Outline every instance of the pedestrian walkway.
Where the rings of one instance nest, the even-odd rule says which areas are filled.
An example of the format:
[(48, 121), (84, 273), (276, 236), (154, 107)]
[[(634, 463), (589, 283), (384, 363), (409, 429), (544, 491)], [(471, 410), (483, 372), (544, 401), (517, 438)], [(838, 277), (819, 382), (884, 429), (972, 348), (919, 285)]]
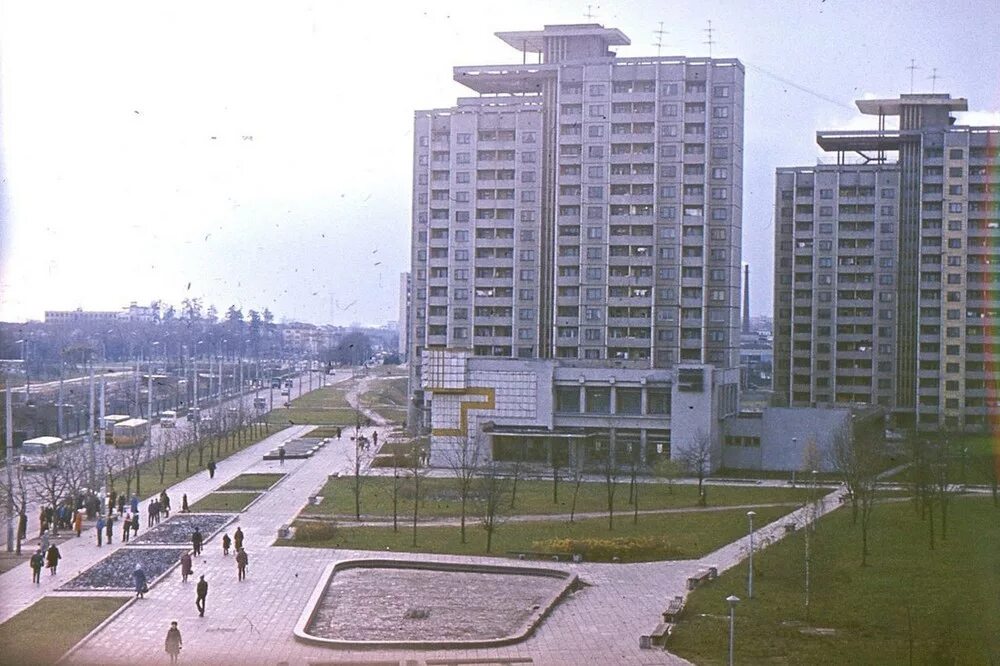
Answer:
[[(81, 538), (72, 537), (58, 544), (62, 557), (57, 575), (51, 577), (46, 571), (39, 585), (31, 584), (31, 572), (27, 563), (17, 566), (0, 576), (0, 624), (73, 578), (122, 546), (120, 529), (115, 527), (112, 546), (97, 547), (96, 532), (96, 522), (83, 530)], [(179, 511), (182, 495), (187, 494), (190, 505), (238, 475), (246, 468), (259, 462), (264, 451), (291, 436), (298, 436), (308, 431), (311, 426), (296, 426), (278, 432), (251, 446), (219, 462), (215, 477), (211, 479), (207, 471), (201, 471), (167, 490), (174, 512)], [(146, 531), (145, 509), (154, 497), (150, 496), (141, 501), (140, 535)], [(23, 543), (23, 551), (30, 552), (36, 547), (36, 541)], [(278, 466), (275, 462), (272, 467), (277, 470)]]

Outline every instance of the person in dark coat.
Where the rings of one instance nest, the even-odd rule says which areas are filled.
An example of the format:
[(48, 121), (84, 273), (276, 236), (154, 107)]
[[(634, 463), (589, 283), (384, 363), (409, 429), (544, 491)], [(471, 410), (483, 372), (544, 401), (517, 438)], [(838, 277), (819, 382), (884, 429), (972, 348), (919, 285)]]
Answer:
[(137, 535), (139, 528), (139, 513), (133, 513), (131, 520), (131, 527), (133, 536)]
[(144, 598), (144, 594), (148, 591), (148, 581), (145, 573), (139, 564), (137, 564), (132, 575), (137, 597), (140, 598)]
[(159, 499), (163, 513), (165, 518), (169, 518), (170, 510), (170, 502), (169, 497), (165, 491), (161, 491)]
[(205, 606), (208, 590), (208, 583), (205, 579), (204, 575), (202, 575), (197, 585), (196, 592), (196, 607), (199, 611), (199, 615), (203, 617), (205, 612)]
[(279, 465), (283, 466), (286, 456), (286, 451), (283, 445), (278, 447), (278, 451)]
[(155, 501), (151, 501), (148, 505), (147, 512), (147, 527), (151, 527), (154, 525), (155, 517), (155, 512), (156, 508), (155, 505)]
[(188, 578), (193, 573), (192, 559), (191, 554), (185, 551), (180, 558), (181, 566), (182, 582), (186, 583)]
[(44, 559), (42, 551), (39, 549), (30, 557), (30, 564), (32, 571), (32, 582), (40, 585), (40, 573), (44, 564)]
[(106, 536), (108, 545), (111, 546), (112, 544), (113, 528), (114, 517), (112, 513), (109, 513), (105, 526)]
[(187, 495), (185, 493), (182, 498), (182, 510), (181, 508), (182, 513), (187, 513), (190, 511), (188, 503)]
[(176, 621), (172, 621), (165, 640), (165, 650), (170, 656), (170, 664), (176, 664), (179, 652), (182, 646), (182, 638)]
[(224, 556), (228, 556), (232, 541), (227, 532), (222, 539), (222, 544), (223, 552)]
[(234, 534), (234, 545), (237, 552), (243, 548), (244, 540), (244, 535), (240, 527), (237, 528)]
[(131, 528), (131, 516), (129, 513), (125, 513), (123, 517), (123, 525), (122, 542), (126, 544), (129, 540), (129, 536)]
[(46, 563), (51, 572), (51, 575), (55, 575), (57, 571), (58, 562), (61, 558), (60, 552), (55, 544), (52, 544), (48, 549), (46, 556)]
[(203, 541), (203, 536), (198, 527), (196, 527), (192, 535), (193, 552), (194, 556), (200, 555)]
[(134, 492), (131, 498), (130, 503), (131, 512), (134, 514), (139, 511), (139, 505), (140, 501), (138, 495)]
[(248, 555), (245, 550), (239, 548), (236, 557), (236, 561), (238, 569), (238, 580), (241, 581), (245, 579), (246, 575), (246, 568), (248, 564)]
[(214, 478), (214, 476), (216, 469), (216, 463), (213, 458), (208, 462), (207, 467), (210, 477), (210, 478)]
[(18, 524), (18, 533), (17, 540), (23, 540), (26, 538), (26, 534), (28, 523), (28, 521), (26, 513), (22, 511), (19, 515)]
[(96, 528), (97, 526), (97, 543), (98, 547), (102, 547), (102, 542), (105, 526), (105, 521), (103, 515), (98, 517)]

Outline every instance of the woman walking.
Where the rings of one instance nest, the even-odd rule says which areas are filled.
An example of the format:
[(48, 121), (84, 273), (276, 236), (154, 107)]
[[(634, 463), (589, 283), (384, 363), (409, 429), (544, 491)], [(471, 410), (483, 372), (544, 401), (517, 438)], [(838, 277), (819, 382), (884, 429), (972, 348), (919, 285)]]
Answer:
[(170, 664), (176, 664), (179, 652), (182, 646), (182, 638), (179, 630), (177, 621), (172, 621), (165, 640), (165, 650), (170, 656)]
[(147, 578), (145, 573), (139, 564), (137, 564), (132, 575), (135, 587), (137, 597), (141, 599), (148, 590), (148, 585)]

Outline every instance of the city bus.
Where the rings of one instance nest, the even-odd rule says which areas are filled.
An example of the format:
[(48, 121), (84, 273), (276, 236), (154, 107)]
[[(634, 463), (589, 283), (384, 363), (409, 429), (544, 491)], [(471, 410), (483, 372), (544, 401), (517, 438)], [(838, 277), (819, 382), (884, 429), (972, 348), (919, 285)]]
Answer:
[(44, 469), (59, 465), (59, 452), (66, 443), (61, 438), (49, 436), (43, 436), (23, 441), (21, 448), (21, 464), (24, 469)]
[(105, 444), (113, 444), (114, 440), (114, 426), (118, 423), (131, 419), (130, 415), (106, 415), (104, 418), (105, 440)]
[(114, 425), (113, 444), (116, 448), (128, 448), (142, 446), (146, 441), (149, 435), (150, 430), (148, 420), (137, 418), (131, 418), (126, 420), (119, 422)]
[(172, 410), (166, 410), (161, 413), (159, 422), (161, 427), (167, 428), (171, 428), (175, 427), (177, 419), (177, 412)]

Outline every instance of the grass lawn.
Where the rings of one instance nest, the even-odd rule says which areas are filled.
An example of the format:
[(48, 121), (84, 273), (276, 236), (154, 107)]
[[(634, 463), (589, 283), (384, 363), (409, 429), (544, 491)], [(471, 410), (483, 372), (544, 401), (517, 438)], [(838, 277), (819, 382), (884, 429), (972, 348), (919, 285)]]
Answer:
[[(991, 485), (997, 473), (995, 456), (1000, 455), (1000, 450), (994, 452), (994, 439), (991, 435), (979, 434), (961, 436), (951, 440), (951, 458), (949, 462), (948, 476), (951, 483), (978, 485)], [(908, 467), (893, 475), (890, 480), (901, 483), (911, 483), (914, 479), (914, 471), (912, 467)], [(898, 443), (907, 461), (913, 449), (910, 441)]]
[[(747, 564), (725, 573), (717, 582), (690, 595), (683, 619), (668, 644), (670, 651), (699, 664), (725, 664), (727, 657), (727, 614), (725, 598), (732, 593), (744, 600), (736, 606), (736, 663), (750, 664), (991, 664), (1000, 661), (1000, 512), (987, 497), (954, 498), (949, 511), (949, 539), (941, 543), (939, 525), (935, 551), (928, 550), (927, 523), (920, 520), (910, 503), (877, 505), (873, 514), (869, 567), (860, 567), (860, 530), (851, 524), (850, 510), (840, 510), (822, 519), (811, 545), (811, 621), (805, 624), (804, 601), (804, 544), (801, 532), (755, 556), (754, 600), (745, 601)], [(833, 635), (821, 636), (801, 633), (803, 626), (832, 629)], [(909, 661), (911, 636), (914, 661)]]
[[(564, 481), (559, 484), (558, 503), (552, 503), (552, 481), (518, 481), (516, 502), (512, 514), (570, 514), (574, 484)], [(709, 506), (718, 506), (783, 502), (803, 502), (813, 496), (809, 489), (706, 486)], [(458, 517), (460, 513), (460, 499), (455, 480), (444, 478), (424, 478), (421, 482), (422, 505), (419, 512), (425, 518)], [(697, 485), (674, 485), (672, 491), (665, 483), (638, 483), (640, 491), (640, 510), (649, 509), (694, 507), (698, 504)], [(353, 476), (343, 476), (329, 481), (319, 493), (324, 499), (319, 505), (305, 507), (304, 513), (310, 515), (354, 515)], [(392, 515), (392, 479), (387, 477), (364, 477), (362, 481), (361, 509), (364, 516), (387, 517)], [(576, 512), (607, 512), (607, 487), (602, 483), (582, 483), (578, 494)], [(630, 512), (628, 479), (620, 482), (615, 493), (616, 512)], [(412, 507), (413, 490), (411, 480), (405, 479), (400, 482), (399, 507)]]
[(277, 407), (268, 414), (268, 421), (273, 424), (282, 425), (306, 424), (323, 425), (346, 425), (354, 423), (356, 412), (347, 402), (346, 397), (349, 387), (342, 384), (317, 389), (289, 402), (287, 407)]
[(283, 478), (284, 474), (242, 474), (220, 487), (219, 490), (266, 490)]
[(394, 378), (377, 381), (372, 388), (361, 395), (361, 400), (364, 405), (392, 423), (403, 423), (407, 415), (407, 377), (394, 377)]
[[(503, 555), (510, 551), (549, 551), (548, 544), (539, 543), (557, 539), (663, 538), (665, 542), (657, 556), (635, 558), (630, 561), (697, 558), (741, 537), (746, 531), (746, 514), (742, 509), (717, 512), (641, 515), (637, 525), (633, 525), (631, 515), (616, 515), (614, 531), (609, 531), (607, 518), (580, 520), (575, 522), (553, 521), (508, 522), (499, 526), (493, 536), (491, 555)], [(467, 527), (467, 544), (461, 544), (459, 526), (434, 527), (418, 526), (416, 547), (412, 546), (412, 528), (403, 515), (399, 531), (394, 533), (391, 527), (353, 527), (344, 523), (334, 527), (327, 539), (300, 538), (301, 527), (293, 540), (279, 542), (279, 545), (358, 549), (367, 550), (475, 555), (485, 555), (486, 533), (479, 525), (478, 516), (470, 517)], [(765, 523), (775, 520), (793, 508), (760, 508), (757, 513)]]
[(129, 598), (115, 597), (48, 597), (40, 600), (0, 625), (0, 663), (22, 665), (53, 664), (74, 645), (126, 602)]
[(196, 512), (232, 512), (237, 513), (242, 511), (261, 494), (259, 493), (249, 493), (211, 493), (200, 500), (191, 505), (191, 511)]

